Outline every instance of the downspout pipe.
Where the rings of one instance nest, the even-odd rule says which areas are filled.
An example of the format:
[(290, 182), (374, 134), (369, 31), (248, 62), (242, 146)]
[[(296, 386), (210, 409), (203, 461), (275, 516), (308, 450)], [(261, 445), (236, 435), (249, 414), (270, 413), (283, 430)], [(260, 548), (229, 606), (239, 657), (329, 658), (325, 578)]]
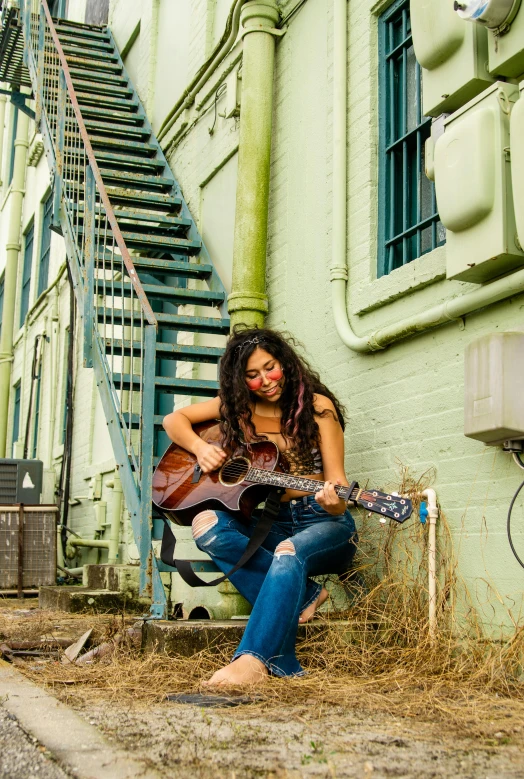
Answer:
[(347, 258), (347, 90), (348, 79), (347, 38), (348, 19), (347, 0), (334, 0), (334, 65), (333, 148), (333, 227), (332, 259), (330, 271), (333, 314), (338, 335), (346, 346), (357, 353), (367, 353), (382, 350), (394, 342), (460, 318), (500, 301), (524, 292), (524, 269), (434, 306), (419, 313), (378, 329), (364, 336), (357, 335), (354, 331), (349, 318), (347, 306), (348, 267)]
[(6, 249), (6, 261), (4, 283), (4, 299), (0, 345), (0, 457), (6, 457), (7, 435), (7, 425), (9, 405), (11, 374), (13, 355), (13, 340), (19, 253), (21, 248), (20, 240), (27, 158), (29, 118), (26, 114), (19, 112), (17, 131), (14, 145), (15, 149), (14, 168), (10, 196), (10, 210)]
[(243, 29), (244, 46), (243, 50), (241, 112), (233, 257), (232, 290), (228, 298), (228, 307), (232, 326), (241, 323), (251, 326), (263, 324), (268, 305), (265, 287), (267, 236), (273, 96), (275, 37), (283, 33), (275, 28), (280, 18), (276, 0), (251, 0), (242, 6), (241, 18)]
[(246, 0), (234, 0), (228, 18), (224, 34), (209, 58), (200, 69), (187, 87), (184, 93), (171, 110), (164, 120), (157, 134), (157, 138), (160, 142), (167, 134), (184, 110), (193, 105), (197, 94), (206, 82), (217, 69), (228, 54), (236, 40), (239, 28), (241, 7)]

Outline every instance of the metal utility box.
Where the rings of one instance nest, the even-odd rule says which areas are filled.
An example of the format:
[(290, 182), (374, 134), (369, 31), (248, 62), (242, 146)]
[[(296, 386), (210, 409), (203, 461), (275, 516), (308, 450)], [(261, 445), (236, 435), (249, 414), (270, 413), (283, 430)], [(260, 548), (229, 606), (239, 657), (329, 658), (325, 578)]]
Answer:
[(518, 244), (511, 180), (510, 145), (510, 112), (519, 95), (517, 85), (501, 82), (497, 83), (445, 120), (445, 131), (435, 144), (434, 161), (437, 204), (440, 218), (447, 231), (447, 278), (481, 283), (524, 265), (524, 253)]
[(524, 5), (522, 1), (515, 17), (508, 27), (499, 34), (490, 32), (488, 36), (489, 60), (489, 72), (496, 77), (517, 78), (524, 75)]
[(524, 438), (524, 332), (502, 332), (481, 337), (468, 345), (465, 351), (465, 406), (464, 431), (465, 435), (492, 445), (501, 444), (504, 440)]
[(423, 70), (423, 115), (434, 116), (455, 111), (492, 84), (493, 80), (487, 69), (488, 57), (488, 37), (486, 29), (477, 24), (468, 23), (461, 19), (454, 10), (453, 0), (410, 0), (411, 20), (414, 48), (417, 59)]
[[(58, 507), (53, 505), (24, 506), (10, 505), (0, 505), (0, 590), (11, 590), (17, 588), (29, 588), (56, 583), (56, 546)], [(22, 549), (22, 559), (20, 562), (20, 549)], [(22, 538), (20, 538), (20, 529), (22, 525)]]
[(39, 504), (42, 489), (43, 467), (42, 461), (36, 460), (8, 459), (0, 459), (0, 503), (23, 503), (27, 505)]
[(513, 197), (516, 223), (516, 228), (520, 246), (524, 248), (524, 80), (520, 85), (520, 98), (515, 105), (511, 113), (510, 130), (510, 136), (511, 164)]

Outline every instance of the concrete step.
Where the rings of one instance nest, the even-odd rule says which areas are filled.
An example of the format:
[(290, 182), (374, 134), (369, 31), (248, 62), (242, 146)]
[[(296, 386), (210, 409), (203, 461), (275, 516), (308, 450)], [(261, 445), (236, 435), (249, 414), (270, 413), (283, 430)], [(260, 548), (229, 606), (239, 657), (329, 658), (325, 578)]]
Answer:
[[(144, 623), (143, 632), (143, 648), (148, 652), (162, 653), (168, 655), (190, 657), (204, 650), (223, 651), (226, 643), (239, 644), (247, 622), (244, 618), (220, 621), (200, 620), (177, 620), (173, 621), (153, 620)], [(319, 620), (303, 625), (299, 625), (297, 636), (298, 640), (310, 639), (326, 630), (326, 623)], [(337, 629), (342, 631), (349, 642), (354, 631), (352, 623), (342, 620), (337, 622)]]
[(83, 566), (83, 585), (91, 590), (99, 590), (112, 591), (124, 593), (138, 597), (139, 583), (139, 567), (130, 565), (98, 564), (88, 564)]
[(109, 614), (125, 612), (140, 614), (147, 613), (149, 608), (149, 601), (145, 599), (139, 599), (130, 594), (117, 591), (92, 589), (87, 586), (42, 586), (39, 590), (39, 608), (72, 613), (105, 613)]

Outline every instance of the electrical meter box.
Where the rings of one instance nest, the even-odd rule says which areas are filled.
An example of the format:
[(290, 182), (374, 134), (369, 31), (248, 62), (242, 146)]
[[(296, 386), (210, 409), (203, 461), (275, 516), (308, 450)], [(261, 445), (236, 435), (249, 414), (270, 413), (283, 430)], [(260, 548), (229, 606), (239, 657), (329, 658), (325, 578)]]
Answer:
[(510, 130), (510, 137), (511, 165), (513, 196), (516, 221), (516, 226), (518, 238), (521, 247), (524, 247), (524, 80), (520, 85), (520, 98), (515, 105), (511, 113)]
[(490, 31), (488, 35), (489, 63), (488, 67), (491, 74), (496, 77), (517, 78), (524, 75), (524, 3), (520, 0), (515, 0), (519, 7), (513, 19), (507, 27), (499, 33)]
[(524, 332), (502, 332), (484, 336), (470, 343), (465, 349), (465, 419), (464, 432), (466, 436), (493, 445), (498, 445), (508, 439), (524, 438)]
[(524, 254), (518, 242), (512, 192), (509, 135), (511, 110), (519, 95), (517, 85), (498, 82), (445, 120), (445, 132), (435, 143), (434, 164), (437, 205), (441, 221), (447, 230), (447, 278), (479, 283), (484, 282), (524, 265)]
[(413, 43), (416, 57), (423, 70), (423, 115), (434, 116), (455, 111), (492, 84), (494, 79), (490, 75), (487, 69), (488, 61), (488, 41), (487, 30), (480, 25), (467, 22), (460, 18), (454, 10), (453, 0), (410, 0)]

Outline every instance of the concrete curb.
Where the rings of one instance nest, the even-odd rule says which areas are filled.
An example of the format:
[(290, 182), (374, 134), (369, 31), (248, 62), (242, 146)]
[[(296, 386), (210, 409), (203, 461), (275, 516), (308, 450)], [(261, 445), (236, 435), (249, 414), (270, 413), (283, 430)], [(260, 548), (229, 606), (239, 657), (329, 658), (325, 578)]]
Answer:
[(32, 735), (55, 756), (64, 768), (80, 779), (160, 779), (161, 775), (141, 762), (128, 756), (125, 751), (109, 744), (96, 728), (88, 723), (75, 712), (39, 687), (26, 679), (5, 662), (0, 660), (0, 698), (5, 709), (17, 718), (22, 727)]

